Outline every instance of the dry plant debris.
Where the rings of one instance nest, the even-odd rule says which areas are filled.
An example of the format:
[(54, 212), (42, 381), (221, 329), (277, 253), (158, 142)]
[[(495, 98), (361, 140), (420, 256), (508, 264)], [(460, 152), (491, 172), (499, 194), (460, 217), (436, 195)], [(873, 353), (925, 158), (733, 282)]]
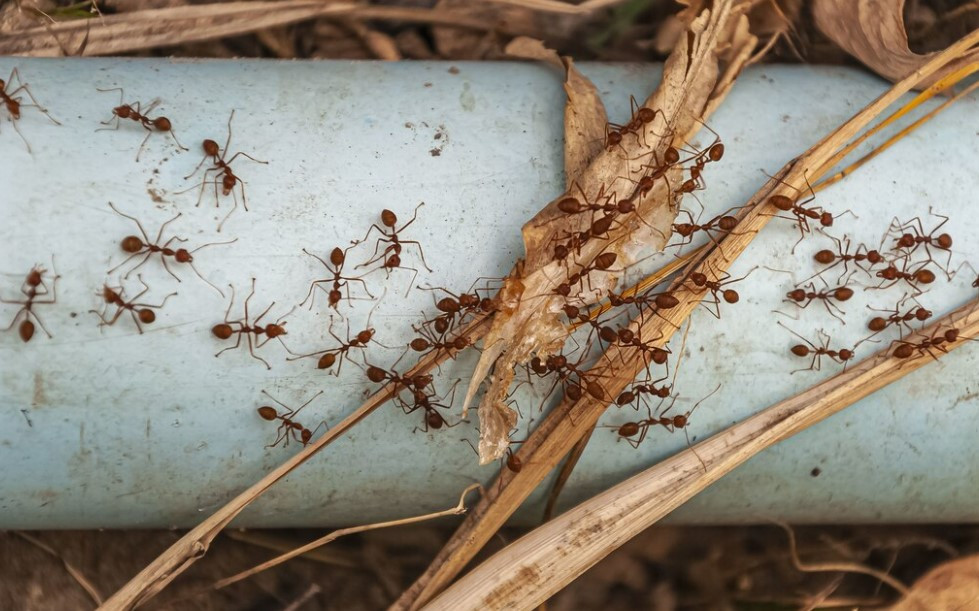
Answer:
[(904, 599), (887, 609), (891, 611), (918, 611), (922, 609), (954, 609), (963, 611), (979, 608), (979, 555), (973, 555), (950, 560), (929, 572), (914, 584)]

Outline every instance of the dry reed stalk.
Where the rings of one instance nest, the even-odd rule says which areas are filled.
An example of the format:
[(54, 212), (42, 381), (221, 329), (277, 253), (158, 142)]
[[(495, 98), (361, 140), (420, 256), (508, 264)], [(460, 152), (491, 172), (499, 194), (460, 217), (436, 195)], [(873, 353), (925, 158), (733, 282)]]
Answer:
[[(544, 601), (597, 562), (759, 452), (819, 422), (934, 360), (923, 352), (904, 360), (890, 355), (890, 346), (839, 374), (791, 398), (770, 407), (619, 484), (572, 509), (506, 547), (473, 570), (424, 607), (429, 611), (491, 608), (529, 609)], [(959, 329), (959, 340), (941, 346), (951, 352), (979, 334), (979, 300), (974, 300), (904, 341), (919, 342), (951, 328)]]
[(288, 0), (280, 2), (229, 2), (146, 10), (102, 16), (98, 18), (64, 21), (0, 35), (0, 54), (42, 57), (59, 57), (66, 54), (65, 49), (83, 49), (86, 55), (111, 55), (240, 35), (317, 18), (369, 20), (374, 19), (424, 23), (516, 35), (531, 33), (500, 21), (489, 20), (458, 11), (410, 7), (376, 6), (340, 0)]
[[(524, 466), (519, 474), (501, 470), (498, 482), (488, 487), (487, 493), (440, 552), (429, 568), (402, 596), (391, 608), (396, 609), (419, 608), (446, 587), (586, 432), (591, 429), (608, 406), (611, 397), (617, 396), (646, 366), (638, 352), (612, 346), (588, 375), (607, 380), (605, 400), (598, 400), (586, 395), (577, 402), (564, 401), (551, 412), (516, 453)], [(901, 96), (951, 62), (969, 53), (979, 42), (979, 31), (975, 31), (954, 44), (894, 86), (801, 156), (792, 161), (750, 199), (739, 225), (739, 234), (728, 235), (718, 246), (709, 247), (695, 269), (715, 280), (737, 258), (772, 215), (765, 204), (772, 195), (794, 196), (802, 191), (808, 176), (818, 180), (843, 158), (839, 151), (848, 152), (853, 149), (846, 144)], [(632, 322), (640, 337), (660, 337), (654, 344), (664, 346), (680, 325), (700, 302), (703, 295), (689, 290), (675, 290), (680, 305), (663, 313), (663, 318), (653, 317)], [(622, 366), (613, 371), (606, 363), (620, 362)], [(679, 289), (682, 279), (673, 284), (673, 289)], [(949, 81), (946, 77), (940, 84), (946, 88)]]

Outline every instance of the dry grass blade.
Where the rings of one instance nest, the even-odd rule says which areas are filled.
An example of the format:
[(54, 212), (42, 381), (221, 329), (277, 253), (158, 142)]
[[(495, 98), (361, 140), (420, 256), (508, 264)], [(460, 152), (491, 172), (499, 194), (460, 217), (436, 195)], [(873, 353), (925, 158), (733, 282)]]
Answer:
[[(575, 403), (566, 401), (555, 407), (516, 453), (524, 466), (520, 473), (501, 472), (499, 485), (495, 483), (440, 552), (429, 568), (396, 604), (395, 608), (416, 608), (431, 599), (455, 577), (586, 432), (597, 422), (609, 403), (586, 395)], [(947, 64), (968, 53), (979, 41), (977, 30), (951, 46), (909, 77), (895, 85), (800, 157), (792, 161), (747, 202), (738, 235), (730, 235), (721, 241), (721, 247), (709, 248), (698, 263), (697, 271), (716, 279), (748, 245), (771, 217), (764, 204), (773, 195), (793, 196), (801, 190), (808, 176), (818, 180), (832, 165), (837, 152), (901, 96)], [(660, 317), (634, 321), (641, 337), (658, 337), (656, 345), (665, 345), (675, 331), (699, 303), (703, 295), (685, 290), (674, 292), (680, 303)], [(602, 363), (587, 373), (606, 380), (605, 389), (608, 397), (616, 397), (638, 374), (645, 365), (636, 351), (627, 351), (612, 345), (600, 363), (619, 362), (623, 365), (614, 372)]]
[(243, 580), (297, 557), (308, 553), (341, 537), (362, 532), (411, 524), (432, 520), (437, 518), (465, 513), (465, 498), (471, 491), (481, 487), (478, 483), (469, 486), (461, 493), (458, 503), (450, 508), (422, 515), (377, 523), (339, 529), (302, 546), (298, 547), (264, 562), (256, 566), (216, 582), (201, 592), (216, 591)]
[[(614, 550), (762, 450), (788, 438), (934, 360), (924, 352), (903, 360), (892, 356), (888, 347), (844, 372), (763, 411), (654, 466), (578, 506), (528, 534), (478, 566), (426, 606), (430, 611), (488, 608), (528, 609), (549, 597)], [(905, 341), (919, 341), (953, 327), (959, 330), (959, 339), (942, 347), (951, 352), (979, 334), (979, 300), (971, 302)], [(855, 570), (848, 563), (832, 570)]]
[(963, 611), (975, 610), (979, 604), (979, 554), (973, 554), (968, 556), (947, 561), (930, 571), (912, 586), (906, 597), (891, 607), (887, 607), (884, 611), (922, 611), (926, 609), (945, 609)]
[(428, 23), (485, 31), (490, 30), (516, 35), (529, 32), (514, 30), (505, 23), (472, 16), (463, 12), (406, 7), (373, 6), (339, 0), (289, 0), (281, 2), (229, 2), (146, 10), (104, 16), (93, 26), (90, 20), (75, 20), (23, 30), (0, 36), (0, 54), (47, 57), (61, 56), (66, 48), (77, 48), (87, 36), (85, 51), (87, 55), (111, 55), (239, 35), (320, 17), (351, 19), (373, 19)]
[[(332, 442), (389, 400), (402, 389), (396, 384), (389, 383), (343, 420), (236, 497), (187, 533), (108, 599), (100, 609), (109, 610), (131, 609), (145, 602), (157, 594), (176, 577), (204, 555), (214, 539), (240, 512), (277, 482)], [(455, 335), (469, 337), (472, 344), (484, 335), (492, 316), (479, 315)], [(406, 375), (410, 376), (430, 371), (449, 358), (449, 354), (443, 351), (435, 351), (422, 358)]]
[(101, 605), (103, 600), (100, 594), (92, 582), (87, 579), (82, 572), (76, 568), (64, 558), (54, 549), (39, 539), (22, 531), (14, 531), (15, 534), (49, 554), (60, 560), (69, 574), (97, 605)]

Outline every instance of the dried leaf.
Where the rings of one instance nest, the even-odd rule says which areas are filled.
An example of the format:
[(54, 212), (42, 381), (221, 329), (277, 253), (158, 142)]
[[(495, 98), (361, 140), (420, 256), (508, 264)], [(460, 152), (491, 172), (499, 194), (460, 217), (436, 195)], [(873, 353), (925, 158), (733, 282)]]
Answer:
[(915, 583), (912, 587), (909, 595), (896, 604), (888, 608), (887, 611), (918, 611), (922, 609), (954, 609), (963, 611), (979, 609), (979, 555), (974, 554), (969, 556), (948, 561), (933, 569)]
[(580, 73), (574, 65), (572, 58), (559, 56), (556, 51), (547, 48), (542, 41), (527, 37), (518, 37), (510, 42), (505, 49), (506, 55), (545, 62), (565, 72), (564, 88), (568, 98), (565, 108), (564, 128), (565, 132), (565, 164), (566, 188), (570, 188), (574, 180), (603, 148), (604, 136), (604, 127), (607, 122), (607, 113), (597, 89), (594, 84)]
[[(933, 53), (921, 55), (913, 53), (909, 48), (907, 35), (903, 19), (904, 0), (819, 0), (813, 4), (813, 14), (817, 27), (827, 36), (849, 53), (880, 75), (892, 81), (896, 81), (908, 75), (937, 54)], [(979, 59), (979, 50), (970, 54), (947, 66), (927, 80), (921, 82), (916, 88), (923, 89), (959, 68)]]
[[(554, 260), (553, 247), (555, 238), (585, 230), (591, 222), (588, 214), (568, 215), (557, 209), (557, 203), (566, 196), (596, 200), (601, 194), (634, 193), (650, 159), (659, 159), (678, 133), (686, 140), (702, 125), (698, 122), (715, 106), (711, 102), (713, 95), (725, 96), (729, 82), (717, 93), (720, 55), (743, 57), (752, 50), (754, 39), (747, 32), (747, 24), (728, 21), (732, 2), (723, 4), (723, 18), (718, 19), (708, 10), (695, 20), (666, 63), (660, 87), (642, 106), (661, 111), (639, 136), (624, 138), (620, 146), (603, 149), (569, 190), (554, 200), (522, 228), (527, 258), (522, 273), (507, 280), (520, 283), (520, 291), (509, 291), (510, 299), (502, 299), (508, 311), (498, 313), (484, 343), (485, 347), (467, 392), (464, 411), (490, 369), (494, 372), (480, 406), (480, 462), (484, 464), (501, 457), (509, 445), (509, 428), (500, 427), (510, 421), (499, 414), (503, 413), (515, 420), (515, 413), (505, 404), (516, 368), (534, 357), (553, 353), (561, 349), (568, 337), (560, 318), (567, 299), (554, 293), (558, 284), (568, 277), (566, 262)], [(586, 267), (600, 254), (611, 252), (617, 256), (613, 269), (588, 273), (589, 290), (576, 295), (583, 304), (593, 303), (600, 293), (614, 286), (622, 269), (635, 262), (642, 249), (661, 250), (668, 238), (675, 215), (675, 199), (670, 186), (682, 184), (682, 168), (675, 166), (646, 194), (636, 198), (638, 213), (615, 218), (618, 225), (608, 230), (609, 240), (589, 240), (575, 255), (575, 264)]]

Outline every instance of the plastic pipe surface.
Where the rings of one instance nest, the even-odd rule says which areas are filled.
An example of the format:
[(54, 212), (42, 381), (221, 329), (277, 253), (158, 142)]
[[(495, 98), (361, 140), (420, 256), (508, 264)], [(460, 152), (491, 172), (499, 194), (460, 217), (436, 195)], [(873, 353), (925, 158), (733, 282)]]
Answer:
[[(309, 428), (337, 421), (372, 389), (353, 352), (336, 377), (316, 368), (317, 358), (293, 360), (277, 339), (255, 350), (271, 370), (242, 348), (214, 356), (228, 345), (210, 331), (224, 320), (234, 286), (233, 320), (257, 279), (249, 309), (252, 319), (274, 302), (262, 325), (286, 316), (285, 346), (300, 355), (327, 348), (369, 323), (381, 343), (365, 352), (370, 363), (390, 367), (402, 353), (422, 312), (434, 312), (432, 293), (408, 289), (412, 271), (375, 271), (364, 279), (379, 302), (370, 301), (357, 281), (333, 312), (320, 291), (313, 307), (298, 307), (313, 280), (331, 276), (304, 248), (321, 257), (363, 238), (384, 207), (397, 213), (400, 225), (425, 201), (402, 238), (420, 241), (430, 274), (413, 244), (404, 246), (402, 263), (419, 271), (416, 284), (465, 291), (478, 276), (501, 277), (523, 253), (519, 227), (562, 189), (563, 93), (558, 74), (530, 64), (125, 60), (40, 60), (4, 58), (1, 73), (15, 67), (60, 127), (27, 106), (17, 124), (33, 153), (5, 119), (0, 125), (0, 297), (17, 301), (25, 275), (37, 263), (58, 273), (57, 303), (34, 307), (52, 338), (39, 327), (28, 344), (12, 329), (0, 335), (0, 528), (166, 527), (194, 524), (299, 447), (271, 447), (277, 426), (260, 418), (257, 407), (274, 405), (261, 391), (294, 408), (324, 391), (295, 418)], [(753, 460), (674, 514), (677, 521), (719, 523), (779, 518), (795, 522), (969, 521), (979, 517), (979, 426), (976, 349), (967, 346)], [(690, 416), (690, 439), (704, 437), (833, 373), (837, 366), (790, 374), (807, 364), (788, 352), (799, 340), (774, 323), (778, 320), (816, 343), (819, 329), (847, 348), (868, 334), (869, 306), (892, 309), (905, 290), (862, 290), (880, 280), (856, 272), (844, 326), (816, 303), (802, 311), (782, 301), (794, 278), (764, 267), (789, 270), (798, 282), (814, 272), (812, 254), (834, 243), (817, 232), (788, 254), (799, 233), (788, 220), (768, 226), (730, 272), (736, 277), (762, 265), (736, 286), (742, 299), (715, 319), (704, 309), (694, 314), (675, 385), (680, 397), (673, 410), (683, 414), (720, 382), (721, 390)], [(421, 413), (407, 415), (391, 403), (272, 489), (235, 522), (253, 526), (343, 525), (407, 516), (449, 506), (472, 480), (489, 481), (498, 464), (480, 468), (464, 437), (476, 439), (475, 422), (423, 433)], [(943, 228), (955, 238), (951, 268), (979, 253), (979, 217), (971, 213), (977, 189), (979, 101), (966, 99), (812, 202), (840, 216), (829, 233), (877, 248), (892, 218), (920, 218), (927, 231), (938, 223), (928, 206), (951, 218)], [(706, 171), (702, 221), (744, 201), (766, 178), (887, 87), (863, 72), (837, 68), (763, 66), (747, 70), (710, 124), (726, 144), (725, 158)], [(615, 426), (638, 417), (634, 411), (610, 408), (562, 496), (565, 504), (579, 501), (687, 445), (683, 432), (652, 431), (638, 450), (616, 440)], [(134, 223), (110, 210), (109, 203), (140, 221), (151, 239), (175, 215), (162, 234), (187, 239), (171, 247), (211, 246), (194, 253), (194, 265), (225, 297), (181, 264), (170, 262), (177, 282), (155, 256), (126, 278), (121, 240), (140, 233)], [(658, 82), (654, 67), (586, 65), (584, 69), (604, 94), (613, 122), (628, 119), (630, 93), (642, 100)], [(191, 173), (202, 158), (205, 137), (225, 146), (232, 109), (230, 155), (241, 150), (268, 165), (237, 157), (231, 165), (248, 198), (217, 231), (234, 202)], [(138, 301), (156, 305), (175, 292), (140, 335), (126, 310), (112, 326), (98, 327), (104, 284), (125, 286), (127, 299), (140, 290), (137, 273), (150, 288)], [(117, 130), (96, 131), (120, 102), (115, 87), (125, 88), (124, 103), (156, 104), (149, 117), (167, 116), (185, 152), (165, 133), (152, 133), (136, 162), (145, 129), (126, 119)], [(970, 297), (972, 276), (963, 272), (949, 284), (941, 276), (919, 300), (937, 316)], [(474, 353), (443, 366), (436, 384), (446, 394), (456, 378), (469, 379)], [(347, 272), (371, 257), (377, 232), (349, 251)], [(525, 388), (520, 402), (525, 420), (537, 417), (542, 398)], [(542, 489), (517, 516), (528, 523), (540, 517)], [(20, 306), (0, 303), (0, 326), (12, 319)], [(690, 147), (707, 146), (714, 137), (706, 130)], [(697, 219), (699, 202), (687, 196), (684, 205)]]

